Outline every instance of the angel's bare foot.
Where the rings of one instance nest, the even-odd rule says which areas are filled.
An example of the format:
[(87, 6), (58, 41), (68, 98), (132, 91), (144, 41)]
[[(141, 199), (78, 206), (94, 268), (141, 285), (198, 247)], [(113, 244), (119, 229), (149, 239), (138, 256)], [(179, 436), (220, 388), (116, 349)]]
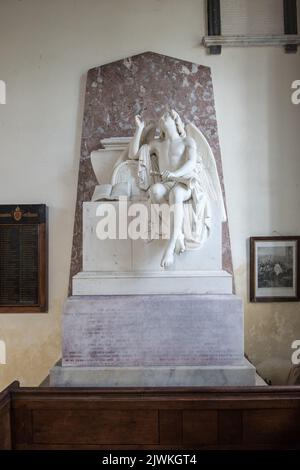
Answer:
[(184, 252), (186, 248), (185, 247), (184, 239), (184, 235), (181, 233), (180, 237), (179, 235), (176, 242), (175, 249), (176, 254), (180, 254)]
[(174, 263), (174, 249), (173, 247), (169, 247), (166, 251), (162, 259), (161, 263), (161, 267), (166, 268), (170, 266)]

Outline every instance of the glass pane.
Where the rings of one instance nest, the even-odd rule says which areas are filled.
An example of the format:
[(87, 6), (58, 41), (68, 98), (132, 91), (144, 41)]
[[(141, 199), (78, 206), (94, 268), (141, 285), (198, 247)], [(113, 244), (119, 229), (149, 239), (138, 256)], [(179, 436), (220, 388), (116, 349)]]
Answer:
[(222, 35), (273, 35), (284, 34), (283, 4), (283, 0), (226, 0), (221, 2)]

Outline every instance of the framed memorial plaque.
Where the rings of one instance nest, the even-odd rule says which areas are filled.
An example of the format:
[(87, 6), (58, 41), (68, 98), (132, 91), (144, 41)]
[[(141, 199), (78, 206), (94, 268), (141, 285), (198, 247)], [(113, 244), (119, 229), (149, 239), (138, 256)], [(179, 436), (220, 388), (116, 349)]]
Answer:
[(0, 205), (0, 313), (34, 313), (47, 312), (47, 207), (43, 204), (35, 205)]
[(250, 240), (250, 300), (253, 302), (296, 301), (300, 301), (300, 237), (296, 236), (282, 236), (280, 237), (252, 237)]

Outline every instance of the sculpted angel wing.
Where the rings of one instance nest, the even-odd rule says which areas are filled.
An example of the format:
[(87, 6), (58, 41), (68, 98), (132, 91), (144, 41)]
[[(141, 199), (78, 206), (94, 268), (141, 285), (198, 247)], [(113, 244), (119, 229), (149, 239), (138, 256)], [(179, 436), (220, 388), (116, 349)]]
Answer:
[(222, 222), (227, 220), (223, 196), (215, 160), (212, 150), (207, 140), (203, 134), (193, 123), (189, 122), (186, 127), (187, 135), (193, 138), (196, 142), (198, 158), (198, 163), (200, 167), (199, 175), (201, 179), (201, 184), (211, 199), (218, 202), (220, 206), (222, 217)]

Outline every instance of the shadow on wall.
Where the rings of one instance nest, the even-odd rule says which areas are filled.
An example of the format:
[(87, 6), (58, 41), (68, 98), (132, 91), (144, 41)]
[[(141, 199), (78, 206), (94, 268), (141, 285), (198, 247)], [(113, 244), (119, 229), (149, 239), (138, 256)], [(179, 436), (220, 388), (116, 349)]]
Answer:
[[(280, 357), (274, 357), (276, 358), (267, 359), (263, 361), (256, 365), (259, 375), (265, 380), (268, 385), (296, 385), (296, 383), (292, 381), (298, 378), (300, 384), (300, 366), (291, 366), (291, 362)], [(298, 373), (292, 373), (292, 370), (298, 368)]]
[(296, 366), (292, 366), (292, 367), (290, 370), (287, 382), (288, 385), (300, 385), (300, 365), (294, 365)]
[(258, 365), (258, 369), (259, 373), (264, 380), (270, 385), (279, 385), (277, 384), (284, 385), (300, 385), (300, 365), (291, 365), (289, 361), (286, 361), (279, 358), (268, 360), (264, 361)]

